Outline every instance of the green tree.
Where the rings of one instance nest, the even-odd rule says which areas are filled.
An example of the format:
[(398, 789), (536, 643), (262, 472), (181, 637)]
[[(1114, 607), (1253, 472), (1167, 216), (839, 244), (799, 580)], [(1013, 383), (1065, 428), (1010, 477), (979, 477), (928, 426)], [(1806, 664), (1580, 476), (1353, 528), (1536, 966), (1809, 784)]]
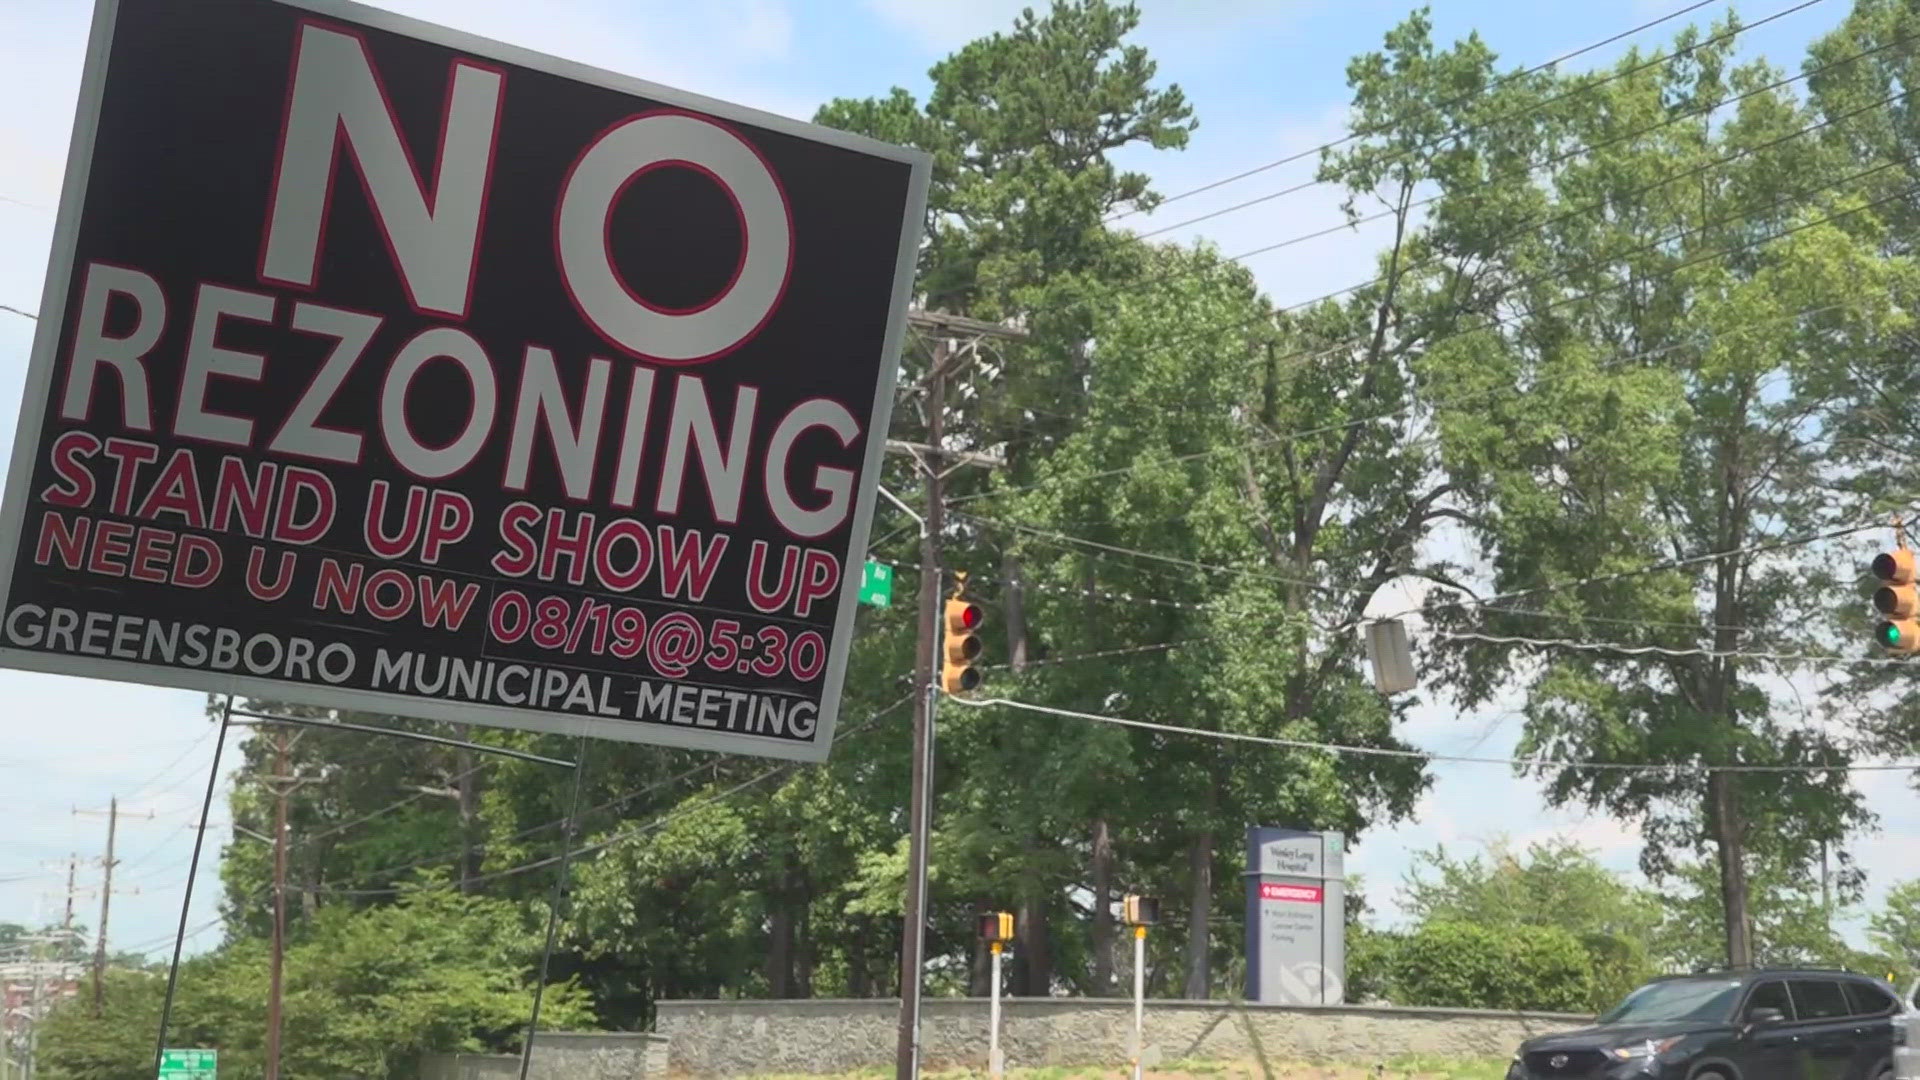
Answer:
[[(1003, 484), (1030, 483), (1084, 419), (1098, 300), (1140, 276), (1143, 249), (1102, 224), (1117, 208), (1153, 202), (1145, 175), (1116, 168), (1111, 156), (1127, 147), (1182, 148), (1194, 123), (1179, 88), (1155, 86), (1156, 67), (1143, 48), (1126, 41), (1140, 20), (1136, 6), (1102, 0), (1058, 0), (1043, 12), (1024, 11), (1010, 31), (977, 40), (932, 67), (933, 90), (923, 105), (900, 89), (881, 99), (831, 101), (816, 117), (824, 123), (927, 149), (936, 159), (919, 280), (926, 308), (1023, 324), (1027, 341), (978, 359), (957, 382), (942, 419), (948, 448), (993, 451), (1006, 462), (996, 479)], [(978, 754), (993, 742), (955, 739), (941, 740), (937, 798), (941, 811), (940, 857), (977, 869), (991, 850), (991, 871), (948, 873), (934, 901), (934, 955), (961, 950), (983, 988), (986, 957), (965, 929), (972, 909), (990, 903), (1018, 905), (1020, 938), (1012, 970), (1016, 993), (1051, 994), (1078, 936), (1052, 932), (1055, 920), (1090, 919), (1094, 973), (1068, 972), (1067, 981), (1103, 986), (1110, 975), (1111, 928), (1105, 884), (1084, 913), (1068, 898), (1076, 864), (1098, 863), (1086, 876), (1109, 884), (1115, 875), (1111, 826), (1085, 797), (1033, 807), (1038, 789), (1026, 785), (996, 823), (974, 811), (994, 805), (993, 786), (1008, 786), (1005, 759)], [(1034, 623), (1021, 588), (1025, 565), (1011, 535), (962, 518), (948, 537), (948, 563), (1014, 583), (1000, 595), (1000, 659), (1023, 669), (1053, 630)], [(1035, 763), (1089, 778), (1098, 759), (1079, 754), (1069, 740)], [(902, 356), (902, 386), (923, 384), (930, 348), (923, 342)], [(981, 495), (984, 477), (969, 469), (949, 478), (948, 490), (959, 503)], [(924, 442), (926, 419), (908, 408), (896, 412), (895, 438)], [(904, 493), (921, 489), (921, 478), (908, 461), (896, 461), (884, 482)], [(893, 801), (871, 804), (876, 815), (904, 805), (903, 792), (860, 785)], [(919, 561), (912, 547), (883, 541), (875, 549), (906, 563)], [(897, 642), (910, 642), (911, 619), (888, 621)], [(896, 741), (883, 759), (904, 773), (905, 748)], [(896, 644), (873, 643), (903, 666), (912, 653)], [(866, 878), (882, 888), (889, 875)]]
[(1902, 330), (1909, 260), (1883, 257), (1871, 186), (1854, 182), (1858, 162), (1808, 133), (1818, 116), (1775, 84), (1780, 74), (1764, 61), (1735, 64), (1728, 43), (1684, 30), (1664, 63), (1634, 51), (1608, 72), (1554, 77), (1548, 103), (1511, 122), (1485, 119), (1489, 94), (1459, 119), (1458, 158), (1493, 162), (1510, 153), (1513, 124), (1532, 130), (1530, 156), (1583, 148), (1555, 169), (1495, 169), (1471, 187), (1442, 174), (1427, 236), (1435, 256), (1425, 294), (1478, 312), (1432, 343), (1418, 360), (1450, 478), (1471, 512), (1483, 575), (1499, 603), (1434, 602), (1429, 613), (1439, 631), (1658, 646), (1680, 654), (1634, 655), (1603, 647), (1522, 651), (1477, 637), (1443, 637), (1442, 668), (1464, 703), (1481, 704), (1514, 682), (1526, 688), (1524, 754), (1552, 759), (1672, 764), (1671, 771), (1546, 766), (1550, 801), (1584, 804), (1640, 823), (1645, 869), (1661, 876), (1694, 851), (1715, 854), (1728, 960), (1752, 960), (1749, 863), (1759, 851), (1798, 871), (1871, 819), (1844, 771), (1734, 772), (1716, 766), (1846, 765), (1853, 750), (1824, 728), (1796, 722), (1776, 666), (1750, 654), (1822, 650), (1820, 615), (1831, 585), (1820, 546), (1781, 546), (1782, 541), (1856, 522), (1862, 506), (1842, 493), (1845, 466), (1833, 453), (1834, 420), (1858, 406), (1848, 360)]
[(1920, 968), (1920, 880), (1909, 880), (1897, 884), (1888, 891), (1881, 909), (1872, 915), (1868, 925), (1870, 938), (1875, 946), (1889, 957), (1897, 960), (1904, 971)]
[[(396, 1080), (417, 1075), (421, 1054), (511, 1050), (523, 1036), (533, 996), (529, 973), (540, 944), (511, 903), (461, 894), (443, 884), (408, 891), (395, 903), (364, 911), (332, 906), (304, 924), (286, 951), (282, 1075), (290, 1080), (323, 1080), (346, 1075)], [(222, 1075), (245, 1080), (261, 1076), (268, 972), (266, 947), (256, 939), (244, 939), (183, 965), (169, 1039), (177, 1045), (218, 1047)], [(86, 1003), (71, 1003), (54, 1012), (41, 1033), (40, 1048), (50, 1076), (65, 1080), (135, 1080), (149, 1075), (165, 979), (155, 975), (115, 972), (108, 985), (107, 1007), (97, 1020)], [(542, 1023), (562, 1029), (590, 1021), (590, 1004), (579, 988), (564, 983), (547, 988)]]
[(1556, 927), (1518, 927), (1496, 928), (1436, 921), (1409, 933), (1397, 943), (1389, 962), (1394, 995), (1400, 1003), (1422, 1006), (1577, 1013), (1593, 1012), (1588, 953), (1574, 935)]
[(36, 1067), (49, 1080), (143, 1080), (152, 1074), (155, 1033), (158, 1029), (165, 982), (146, 973), (108, 971), (104, 981), (102, 1011), (96, 1019), (89, 998), (70, 999), (53, 1008), (39, 1026)]
[[(1842, 903), (1831, 890), (1824, 894), (1817, 874), (1810, 876), (1763, 855), (1749, 860), (1750, 915), (1755, 962), (1759, 964), (1845, 967), (1884, 975), (1883, 966), (1849, 945), (1836, 928), (1855, 905)], [(1682, 970), (1716, 967), (1725, 962), (1718, 867), (1711, 860), (1690, 860), (1680, 866), (1661, 896), (1666, 912), (1656, 942), (1671, 964)]]
[(1583, 1006), (1597, 1013), (1653, 975), (1664, 958), (1650, 949), (1662, 928), (1663, 910), (1657, 895), (1636, 887), (1599, 863), (1593, 853), (1566, 839), (1536, 843), (1520, 854), (1503, 838), (1490, 845), (1485, 854), (1453, 859), (1442, 849), (1419, 853), (1402, 891), (1402, 905), (1416, 925), (1463, 924), (1497, 930), (1530, 927), (1553, 927), (1571, 935), (1588, 955), (1588, 990)]
[[(1881, 167), (1859, 184), (1876, 202), (1871, 217), (1854, 227), (1862, 243), (1875, 245), (1890, 266), (1907, 266), (1920, 243), (1920, 219), (1909, 193), (1920, 176), (1912, 155), (1920, 142), (1920, 122), (1909, 102), (1920, 71), (1911, 42), (1920, 32), (1920, 9), (1899, 0), (1857, 0), (1839, 27), (1813, 44), (1803, 65), (1812, 106), (1830, 125), (1826, 133), (1836, 155)], [(1848, 503), (1881, 520), (1913, 517), (1912, 494), (1920, 474), (1906, 450), (1920, 433), (1920, 376), (1911, 360), (1920, 341), (1911, 325), (1899, 325), (1849, 354), (1846, 369), (1836, 375), (1836, 392), (1851, 394), (1852, 407), (1829, 418), (1837, 487)], [(1837, 718), (1859, 733), (1866, 749), (1904, 759), (1920, 739), (1920, 705), (1907, 690), (1908, 673), (1889, 665), (1861, 665), (1837, 677), (1824, 696)], [(1866, 600), (1876, 583), (1865, 572), (1873, 555), (1889, 546), (1889, 537), (1877, 531), (1835, 552), (1828, 623), (1836, 640), (1850, 647), (1864, 640), (1878, 617)], [(1910, 306), (1914, 290), (1908, 282), (1903, 297)]]
[(1449, 856), (1443, 847), (1417, 853), (1401, 894), (1402, 907), (1413, 922), (1442, 921), (1497, 927), (1524, 925), (1557, 926), (1577, 935), (1600, 934), (1639, 940), (1650, 938), (1661, 921), (1661, 907), (1654, 893), (1636, 887), (1600, 863), (1592, 851), (1568, 839), (1531, 843), (1524, 852), (1516, 851), (1506, 838), (1491, 843), (1485, 853), (1461, 858)]

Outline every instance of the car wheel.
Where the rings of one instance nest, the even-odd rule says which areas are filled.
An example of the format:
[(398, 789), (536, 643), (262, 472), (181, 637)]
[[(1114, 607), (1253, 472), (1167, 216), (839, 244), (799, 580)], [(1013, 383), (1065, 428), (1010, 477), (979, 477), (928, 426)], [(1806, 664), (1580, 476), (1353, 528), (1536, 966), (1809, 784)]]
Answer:
[(1725, 1073), (1715, 1068), (1710, 1068), (1695, 1074), (1691, 1080), (1729, 1080)]

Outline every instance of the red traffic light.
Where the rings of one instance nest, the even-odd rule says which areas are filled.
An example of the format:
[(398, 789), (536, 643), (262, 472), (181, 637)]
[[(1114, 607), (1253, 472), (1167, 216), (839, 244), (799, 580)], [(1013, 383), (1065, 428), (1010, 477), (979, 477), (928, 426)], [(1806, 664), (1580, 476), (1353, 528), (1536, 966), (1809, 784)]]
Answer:
[(972, 631), (980, 626), (984, 617), (983, 610), (978, 606), (961, 600), (951, 600), (947, 606), (947, 615), (949, 630), (956, 632)]

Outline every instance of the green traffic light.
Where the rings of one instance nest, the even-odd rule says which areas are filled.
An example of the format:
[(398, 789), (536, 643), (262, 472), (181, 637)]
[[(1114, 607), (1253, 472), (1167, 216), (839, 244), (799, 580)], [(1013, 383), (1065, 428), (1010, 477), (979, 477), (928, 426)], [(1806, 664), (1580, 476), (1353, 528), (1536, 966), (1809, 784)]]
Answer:
[(1901, 632), (1897, 625), (1886, 623), (1880, 627), (1880, 636), (1884, 645), (1888, 647), (1896, 647), (1901, 641)]

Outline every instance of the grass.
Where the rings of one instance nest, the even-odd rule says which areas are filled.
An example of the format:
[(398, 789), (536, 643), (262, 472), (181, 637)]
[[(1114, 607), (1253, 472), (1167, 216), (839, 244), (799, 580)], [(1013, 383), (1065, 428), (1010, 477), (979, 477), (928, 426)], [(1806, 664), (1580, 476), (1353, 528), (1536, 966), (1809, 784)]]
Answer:
[[(1500, 1060), (1455, 1060), (1404, 1055), (1387, 1061), (1383, 1066), (1285, 1063), (1272, 1065), (1273, 1080), (1504, 1080), (1506, 1063)], [(1262, 1080), (1267, 1075), (1256, 1062), (1185, 1061), (1170, 1063), (1145, 1070), (1145, 1076), (1153, 1080)], [(1007, 1071), (1006, 1080), (1129, 1080), (1129, 1069), (1117, 1066), (1086, 1066), (1082, 1067), (1013, 1068)], [(892, 1074), (891, 1069), (876, 1069), (830, 1076), (767, 1075), (753, 1080), (879, 1080)], [(978, 1068), (923, 1071), (926, 1080), (982, 1080), (986, 1073)]]

